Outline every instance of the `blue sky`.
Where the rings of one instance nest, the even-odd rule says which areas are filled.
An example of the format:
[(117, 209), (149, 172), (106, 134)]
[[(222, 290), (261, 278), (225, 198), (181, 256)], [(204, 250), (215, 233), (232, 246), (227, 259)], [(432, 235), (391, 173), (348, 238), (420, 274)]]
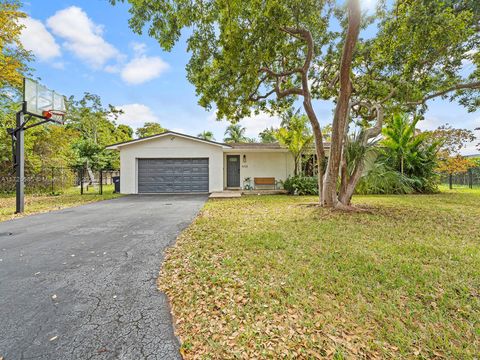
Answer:
[[(206, 111), (198, 105), (194, 87), (186, 80), (185, 66), (190, 58), (183, 38), (170, 53), (162, 51), (156, 41), (147, 36), (134, 34), (128, 26), (128, 5), (122, 4), (111, 6), (107, 0), (35, 0), (25, 3), (24, 9), (30, 17), (25, 22), (26, 28), (22, 36), (25, 46), (35, 54), (36, 58), (32, 66), (43, 84), (69, 96), (81, 97), (85, 91), (100, 95), (105, 105), (109, 103), (125, 110), (119, 121), (135, 128), (147, 121), (156, 121), (168, 129), (194, 135), (204, 130), (212, 130), (217, 140), (222, 140), (227, 123), (214, 121), (215, 115)], [(469, 113), (462, 107), (444, 100), (436, 100), (429, 103), (429, 110), (424, 121), (419, 126), (423, 129), (433, 129), (445, 123), (458, 127), (472, 129), (480, 126), (480, 112)], [(247, 129), (247, 135), (254, 137), (267, 126), (277, 126), (280, 120), (261, 114), (241, 122)], [(332, 103), (316, 101), (315, 108), (322, 125), (331, 122)], [(470, 144), (463, 152), (467, 154), (477, 153), (474, 144)], [(373, 4), (375, 0), (364, 0), (367, 6)]]

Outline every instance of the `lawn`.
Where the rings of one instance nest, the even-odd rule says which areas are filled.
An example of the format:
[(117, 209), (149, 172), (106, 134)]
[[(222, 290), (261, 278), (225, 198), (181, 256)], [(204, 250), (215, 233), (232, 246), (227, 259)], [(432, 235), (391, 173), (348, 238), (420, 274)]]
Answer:
[(60, 209), (84, 204), (113, 198), (121, 196), (120, 194), (113, 194), (113, 185), (104, 185), (103, 190), (103, 195), (98, 195), (98, 189), (90, 187), (88, 191), (85, 189), (84, 195), (80, 195), (80, 191), (79, 188), (75, 187), (70, 188), (57, 195), (26, 195), (25, 200), (25, 212), (22, 214), (15, 214), (15, 195), (0, 195), (0, 222), (18, 217)]
[(316, 199), (311, 197), (271, 196), (254, 196), (208, 202), (194, 223), (181, 234), (175, 247), (170, 248), (158, 282), (159, 288), (169, 294), (177, 330), (182, 342), (182, 353), (187, 358), (336, 358), (478, 359), (480, 349), (480, 190), (450, 190), (434, 195), (382, 196), (356, 196), (353, 202), (369, 209), (369, 213), (350, 213), (336, 212), (303, 205)]

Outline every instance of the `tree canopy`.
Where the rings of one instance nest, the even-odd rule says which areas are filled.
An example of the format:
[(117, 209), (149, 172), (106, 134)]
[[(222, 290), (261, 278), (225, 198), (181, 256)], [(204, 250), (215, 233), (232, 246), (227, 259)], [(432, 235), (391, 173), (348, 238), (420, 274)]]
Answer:
[(249, 139), (246, 137), (245, 133), (246, 131), (245, 127), (244, 127), (239, 124), (233, 124), (228, 126), (224, 133), (225, 137), (224, 138), (224, 142), (229, 143), (242, 143), (249, 142)]
[(264, 129), (261, 133), (260, 131), (259, 135), (260, 141), (263, 143), (273, 143), (277, 142), (276, 133), (277, 133), (277, 129), (276, 129), (272, 127)]
[(160, 134), (168, 130), (164, 128), (158, 123), (156, 122), (145, 122), (144, 125), (136, 130), (136, 134), (138, 138), (142, 138), (154, 135)]
[(0, 3), (0, 89), (2, 89), (1, 95), (3, 96), (7, 93), (3, 90), (10, 88), (17, 89), (21, 89), (23, 82), (23, 77), (28, 71), (28, 61), (32, 59), (31, 53), (25, 50), (20, 40), (20, 36), (23, 26), (19, 21), (27, 16), (21, 9), (21, 2), (14, 0), (5, 0)]
[(211, 131), (204, 130), (204, 131), (198, 134), (197, 136), (198, 138), (210, 141), (216, 140), (215, 139), (213, 132)]

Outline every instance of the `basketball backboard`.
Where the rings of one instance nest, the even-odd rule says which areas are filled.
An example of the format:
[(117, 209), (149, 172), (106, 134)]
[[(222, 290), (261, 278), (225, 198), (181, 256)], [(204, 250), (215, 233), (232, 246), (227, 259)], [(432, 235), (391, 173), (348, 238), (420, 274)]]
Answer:
[(54, 91), (49, 89), (35, 81), (27, 78), (24, 78), (24, 101), (26, 104), (26, 113), (51, 120), (59, 123), (63, 123), (67, 108), (67, 104), (65, 96), (59, 94)]

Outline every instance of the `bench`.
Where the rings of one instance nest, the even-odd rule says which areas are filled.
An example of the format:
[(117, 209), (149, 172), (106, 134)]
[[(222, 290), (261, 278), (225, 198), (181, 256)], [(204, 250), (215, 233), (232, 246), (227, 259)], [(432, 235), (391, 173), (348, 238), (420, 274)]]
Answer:
[(254, 180), (254, 188), (256, 188), (258, 186), (273, 186), (274, 189), (276, 189), (276, 182), (274, 177), (255, 177)]

